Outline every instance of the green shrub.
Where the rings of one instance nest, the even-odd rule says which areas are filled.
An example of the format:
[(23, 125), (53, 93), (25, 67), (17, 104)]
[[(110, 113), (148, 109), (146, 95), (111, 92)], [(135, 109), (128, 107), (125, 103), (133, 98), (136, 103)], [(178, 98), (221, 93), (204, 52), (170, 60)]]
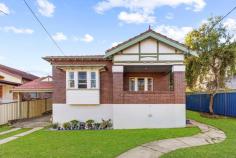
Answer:
[(90, 119), (86, 121), (86, 125), (87, 129), (94, 129), (94, 123), (95, 121), (91, 119)]
[(79, 127), (79, 121), (77, 120), (74, 120), (70, 121), (70, 122), (72, 130), (73, 129), (78, 129)]
[(52, 126), (53, 129), (58, 129), (59, 125), (58, 123), (53, 123)]
[(67, 122), (63, 123), (63, 128), (66, 130), (70, 130), (71, 128), (71, 123), (70, 122)]

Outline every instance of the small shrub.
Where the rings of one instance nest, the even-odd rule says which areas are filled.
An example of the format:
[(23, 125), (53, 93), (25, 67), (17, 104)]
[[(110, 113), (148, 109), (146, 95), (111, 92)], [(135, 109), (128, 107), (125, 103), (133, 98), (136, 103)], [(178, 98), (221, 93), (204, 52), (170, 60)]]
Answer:
[(101, 123), (94, 123), (94, 129), (96, 130), (100, 129), (100, 127)]
[(59, 125), (58, 123), (53, 123), (52, 126), (53, 129), (58, 129)]
[(79, 127), (79, 121), (77, 120), (74, 120), (70, 121), (70, 122), (72, 130), (73, 129), (78, 129)]
[(70, 130), (71, 129), (71, 125), (70, 122), (66, 122), (63, 124), (63, 128), (66, 130)]
[(112, 120), (111, 119), (105, 120), (103, 118), (100, 126), (100, 129), (111, 129), (112, 127)]
[(87, 129), (93, 129), (95, 127), (93, 126), (95, 121), (91, 119), (86, 121), (86, 125)]
[(80, 130), (84, 130), (86, 125), (86, 123), (82, 122), (79, 123), (79, 128)]

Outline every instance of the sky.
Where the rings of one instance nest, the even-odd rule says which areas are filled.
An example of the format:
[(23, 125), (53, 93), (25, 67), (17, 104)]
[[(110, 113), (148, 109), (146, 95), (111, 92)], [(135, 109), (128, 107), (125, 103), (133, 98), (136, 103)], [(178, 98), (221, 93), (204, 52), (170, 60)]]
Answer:
[[(65, 53), (61, 53), (52, 42), (45, 32), (27, 8), (23, 0), (0, 0), (0, 10), (7, 14), (0, 13), (0, 63), (12, 67), (40, 76), (51, 75), (51, 68), (50, 64), (41, 58), (45, 56), (74, 55), (85, 55), (104, 54), (105, 51), (115, 45), (147, 30), (149, 25), (156, 31), (176, 40), (183, 42), (186, 34), (193, 29), (198, 27), (211, 16), (217, 16), (224, 15), (236, 5), (236, 0), (26, 0), (53, 38)], [(236, 40), (236, 10), (221, 22), (234, 34)]]

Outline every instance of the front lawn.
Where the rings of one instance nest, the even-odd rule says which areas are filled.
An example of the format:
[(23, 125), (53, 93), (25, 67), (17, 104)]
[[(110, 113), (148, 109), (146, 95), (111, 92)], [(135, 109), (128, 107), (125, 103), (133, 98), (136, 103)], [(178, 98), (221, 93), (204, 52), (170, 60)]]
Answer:
[(199, 132), (199, 129), (195, 127), (190, 128), (168, 129), (150, 129), (128, 130), (115, 130), (93, 131), (55, 131), (41, 130), (31, 134), (8, 143), (0, 146), (0, 157), (9, 158), (50, 158), (105, 158), (113, 158), (126, 151), (137, 146), (151, 141), (169, 138), (187, 136), (193, 135)]
[(192, 112), (188, 111), (188, 118), (194, 119), (194, 120), (214, 126), (224, 131), (225, 132), (227, 136), (226, 140), (221, 143), (212, 145), (208, 145), (204, 146), (182, 149), (163, 155), (163, 158), (235, 158), (236, 156), (236, 119), (230, 118), (213, 119), (201, 117), (199, 113), (195, 112)]
[(11, 129), (8, 125), (0, 125), (0, 132), (3, 132)]

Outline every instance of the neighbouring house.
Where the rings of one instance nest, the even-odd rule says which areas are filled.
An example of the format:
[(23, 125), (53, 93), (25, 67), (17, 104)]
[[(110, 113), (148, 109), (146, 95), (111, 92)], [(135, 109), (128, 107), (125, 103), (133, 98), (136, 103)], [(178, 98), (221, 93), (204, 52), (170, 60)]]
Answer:
[(12, 91), (13, 92), (19, 94), (18, 96), (19, 96), (18, 100), (20, 101), (36, 99), (41, 99), (52, 98), (53, 86), (53, 80), (51, 76), (48, 76), (44, 77), (38, 78), (34, 80), (21, 85), (13, 88)]
[(184, 54), (189, 52), (188, 48), (184, 45), (178, 42), (156, 32), (150, 29), (106, 51), (105, 55), (83, 56), (49, 56), (42, 58), (51, 63), (53, 70), (54, 89), (53, 94), (53, 123), (63, 123), (75, 119), (82, 121), (92, 119), (99, 122), (103, 119), (112, 119), (114, 129), (147, 128), (161, 128), (184, 127), (186, 123), (185, 104), (185, 75)]
[(0, 103), (3, 103), (15, 101), (17, 98), (17, 96), (12, 93), (12, 89), (17, 86), (21, 85), (25, 83), (33, 80), (39, 78), (36, 76), (31, 74), (6, 66), (0, 64)]

